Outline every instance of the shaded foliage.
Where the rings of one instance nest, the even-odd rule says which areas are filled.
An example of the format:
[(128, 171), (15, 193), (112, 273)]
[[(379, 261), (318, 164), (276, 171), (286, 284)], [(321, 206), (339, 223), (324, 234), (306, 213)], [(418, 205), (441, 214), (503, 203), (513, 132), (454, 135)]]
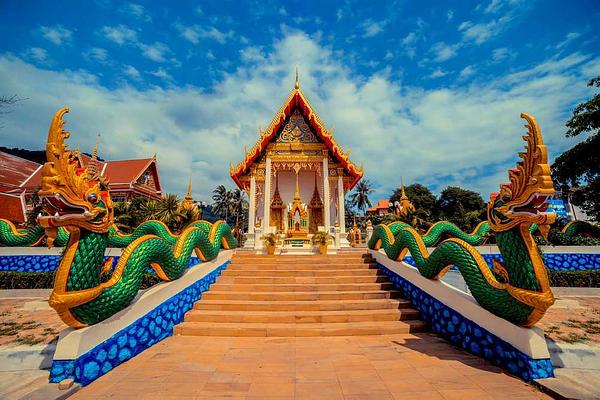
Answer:
[(350, 199), (352, 206), (357, 208), (362, 211), (363, 215), (365, 215), (366, 210), (373, 205), (372, 204), (369, 195), (374, 191), (372, 183), (369, 180), (363, 179), (356, 186), (353, 193), (350, 195)]
[[(596, 93), (590, 100), (579, 105), (575, 109), (571, 118), (566, 124), (568, 129), (565, 135), (570, 138), (585, 133), (592, 134), (587, 138), (557, 157), (552, 167), (552, 175), (558, 187), (563, 190), (572, 192), (571, 200), (573, 204), (579, 206), (595, 221), (600, 221), (600, 97), (600, 93)], [(589, 81), (588, 86), (600, 88), (600, 76)]]

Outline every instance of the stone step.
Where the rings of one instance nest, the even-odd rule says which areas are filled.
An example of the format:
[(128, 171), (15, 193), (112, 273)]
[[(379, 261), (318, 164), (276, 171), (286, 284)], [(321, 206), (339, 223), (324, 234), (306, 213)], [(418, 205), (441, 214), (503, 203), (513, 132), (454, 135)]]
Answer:
[(406, 320), (418, 318), (418, 311), (411, 309), (348, 310), (344, 311), (250, 311), (197, 310), (193, 309), (185, 314), (185, 322), (204, 322), (227, 323), (334, 323), (357, 322), (392, 321)]
[(247, 259), (249, 260), (232, 259), (231, 262), (233, 264), (273, 264), (277, 265), (288, 264), (323, 264), (334, 265), (341, 264), (345, 265), (350, 264), (363, 264), (374, 263), (375, 261), (371, 259), (350, 259), (346, 259), (342, 258), (334, 260), (329, 260), (325, 259), (321, 260), (283, 260), (275, 258), (268, 258), (261, 260)]
[(371, 254), (357, 252), (357, 253), (349, 252), (351, 253), (346, 253), (326, 255), (315, 254), (305, 255), (274, 255), (254, 254), (250, 253), (244, 254), (234, 254), (231, 259), (250, 259), (254, 260), (269, 259), (275, 259), (288, 261), (293, 260), (310, 260), (308, 259), (320, 260), (352, 259), (372, 258)]
[(394, 288), (394, 284), (390, 282), (386, 283), (354, 283), (340, 284), (336, 283), (318, 284), (279, 284), (275, 285), (271, 284), (239, 284), (217, 283), (211, 285), (211, 290), (217, 291), (246, 292), (314, 292), (357, 291), (388, 290)]
[(252, 311), (286, 311), (290, 312), (301, 311), (334, 311), (357, 310), (401, 309), (411, 307), (410, 301), (402, 299), (390, 299), (386, 298), (380, 299), (339, 300), (295, 301), (259, 301), (237, 300), (212, 300), (204, 298), (194, 304), (193, 309), (200, 310)]
[(401, 292), (394, 290), (380, 290), (358, 291), (309, 291), (287, 292), (262, 292), (218, 291), (214, 289), (214, 285), (212, 285), (210, 290), (202, 294), (202, 299), (221, 300), (243, 300), (266, 301), (304, 301), (327, 300), (349, 300), (372, 299), (377, 299), (398, 298)]
[(296, 263), (274, 264), (272, 263), (268, 264), (232, 263), (226, 268), (229, 270), (262, 270), (266, 269), (271, 270), (310, 270), (333, 269), (377, 269), (377, 265), (375, 263), (355, 264), (330, 264), (308, 263)]
[(254, 270), (235, 270), (227, 269), (222, 272), (220, 276), (253, 277), (326, 277), (347, 276), (387, 276), (378, 269), (369, 269), (361, 268), (359, 269), (330, 269), (308, 270), (272, 270), (268, 269)]
[(315, 284), (348, 284), (371, 283), (389, 283), (389, 278), (384, 275), (365, 275), (335, 276), (321, 276), (317, 277), (311, 276), (231, 276), (221, 276), (217, 279), (217, 283), (222, 284), (263, 284), (276, 285), (299, 284), (306, 284), (310, 285)]
[(203, 322), (184, 322), (174, 327), (174, 335), (201, 336), (277, 336), (282, 337), (321, 336), (379, 335), (421, 332), (426, 329), (426, 324), (421, 321), (410, 320), (412, 321), (388, 321), (366, 322), (326, 323), (292, 323), (288, 324), (282, 323), (225, 323)]

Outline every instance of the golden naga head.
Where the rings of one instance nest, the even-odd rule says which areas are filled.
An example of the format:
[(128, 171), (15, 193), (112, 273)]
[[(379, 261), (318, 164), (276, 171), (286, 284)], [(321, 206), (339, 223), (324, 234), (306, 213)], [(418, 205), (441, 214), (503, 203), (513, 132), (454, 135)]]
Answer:
[(58, 227), (76, 227), (98, 233), (107, 232), (113, 220), (113, 212), (112, 203), (108, 190), (108, 182), (98, 174), (96, 152), (85, 168), (78, 151), (68, 150), (64, 140), (71, 134), (63, 128), (63, 115), (68, 112), (68, 108), (61, 108), (53, 117), (49, 129), (46, 150), (47, 161), (42, 168), (42, 177), (41, 190), (37, 193), (44, 201), (44, 209), (49, 215), (38, 215), (38, 223), (45, 228), (49, 239), (47, 243), (51, 246)]
[(550, 226), (556, 219), (556, 214), (552, 212), (545, 212), (547, 208), (546, 200), (554, 194), (554, 189), (547, 157), (547, 149), (543, 142), (542, 134), (534, 117), (525, 113), (521, 113), (521, 117), (527, 121), (525, 127), (529, 130), (523, 137), (526, 143), (525, 152), (520, 152), (519, 157), (523, 160), (518, 162), (516, 167), (508, 172), (510, 183), (506, 184), (500, 184), (500, 193), (492, 193), (487, 209), (488, 220), (492, 229), (497, 232), (502, 232), (524, 223), (530, 225), (534, 223), (538, 224), (541, 234), (546, 236)]

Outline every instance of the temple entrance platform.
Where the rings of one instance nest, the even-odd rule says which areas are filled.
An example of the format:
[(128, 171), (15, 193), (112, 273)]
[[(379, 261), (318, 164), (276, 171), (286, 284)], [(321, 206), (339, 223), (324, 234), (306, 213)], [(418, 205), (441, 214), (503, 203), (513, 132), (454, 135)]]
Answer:
[(483, 360), (451, 346), (433, 334), (418, 333), (387, 335), (327, 337), (250, 337), (173, 336), (158, 344), (76, 393), (73, 399), (98, 399), (111, 398), (140, 400), (145, 399), (245, 399), (249, 400), (280, 399), (315, 399), (338, 400), (372, 399), (377, 400), (408, 399), (551, 399), (536, 389)]

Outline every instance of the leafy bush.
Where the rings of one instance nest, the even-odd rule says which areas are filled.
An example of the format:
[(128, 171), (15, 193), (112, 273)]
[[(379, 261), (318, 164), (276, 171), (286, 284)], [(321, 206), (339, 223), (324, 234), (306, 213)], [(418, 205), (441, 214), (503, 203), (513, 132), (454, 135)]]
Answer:
[(548, 272), (551, 286), (558, 287), (585, 287), (600, 288), (600, 270), (574, 271), (553, 271), (549, 270)]
[[(55, 272), (37, 272), (33, 273), (15, 272), (0, 272), (0, 289), (52, 289), (54, 282), (54, 278)], [(155, 274), (145, 273), (140, 290), (146, 289), (160, 282), (160, 280)]]

